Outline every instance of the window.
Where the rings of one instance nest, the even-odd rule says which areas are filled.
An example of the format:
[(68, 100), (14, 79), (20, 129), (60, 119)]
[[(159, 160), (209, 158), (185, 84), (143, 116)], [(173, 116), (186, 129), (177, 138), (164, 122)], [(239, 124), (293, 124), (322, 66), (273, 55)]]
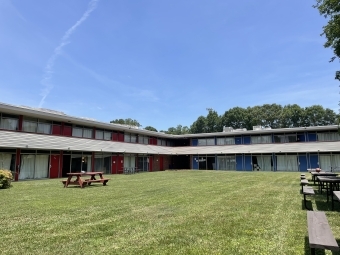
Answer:
[(252, 136), (251, 138), (251, 142), (252, 144), (267, 143), (271, 143), (271, 137), (270, 135), (266, 135), (264, 136)]
[(215, 145), (215, 139), (213, 138), (208, 138), (210, 139), (206, 139), (206, 144), (209, 145)]
[(143, 144), (148, 144), (148, 138), (149, 137), (145, 136), (140, 135), (139, 137), (138, 135), (138, 143)]
[(100, 139), (101, 141), (104, 137), (104, 131), (100, 130), (96, 130), (95, 135), (95, 139)]
[(80, 126), (73, 126), (72, 131), (72, 135), (73, 137), (77, 137), (92, 138), (92, 131), (93, 133), (92, 129), (88, 128), (84, 128)]
[(340, 135), (338, 133), (334, 132), (330, 132), (328, 133), (317, 133), (317, 140), (320, 141), (336, 141), (340, 140)]
[(0, 127), (1, 129), (12, 130), (18, 130), (18, 116), (6, 114), (0, 114), (1, 117), (0, 122)]
[(108, 131), (104, 131), (104, 140), (111, 140), (112, 137), (112, 133)]
[(129, 133), (125, 133), (124, 136), (124, 142), (135, 143), (136, 143), (137, 139), (137, 136), (134, 134)]

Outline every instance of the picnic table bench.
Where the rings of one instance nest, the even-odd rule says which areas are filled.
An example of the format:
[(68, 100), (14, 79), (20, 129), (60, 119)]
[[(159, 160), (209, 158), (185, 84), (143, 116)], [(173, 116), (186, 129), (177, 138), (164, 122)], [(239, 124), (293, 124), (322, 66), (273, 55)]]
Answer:
[(317, 211), (307, 211), (307, 221), (308, 229), (309, 243), (311, 254), (315, 255), (315, 249), (326, 249), (334, 251), (338, 251), (339, 247), (333, 235), (325, 214), (325, 212)]
[(106, 184), (110, 179), (106, 178), (102, 178), (104, 179), (85, 179), (85, 183), (86, 182), (89, 184), (87, 185), (91, 185), (92, 182), (102, 182), (104, 187)]
[(307, 184), (309, 183), (307, 179), (303, 179), (300, 181), (301, 189), (301, 194), (303, 191), (303, 186), (309, 185)]
[(305, 208), (308, 210), (312, 210), (307, 206), (307, 202), (306, 197), (308, 195), (315, 195), (314, 189), (312, 187), (308, 186), (303, 186), (302, 189), (302, 193), (304, 197), (304, 202)]
[[(68, 177), (68, 179), (67, 180), (63, 180), (62, 182), (64, 185), (64, 187), (68, 187), (68, 185), (79, 185), (82, 189), (86, 184), (90, 185), (94, 182), (102, 182), (104, 187), (110, 179), (106, 178), (103, 177), (103, 172), (77, 172), (75, 173), (67, 173)], [(91, 176), (91, 178), (89, 179), (85, 179), (84, 181), (81, 177), (84, 176)], [(100, 176), (99, 177), (99, 179), (96, 179), (96, 175)], [(72, 179), (74, 177), (77, 179)]]

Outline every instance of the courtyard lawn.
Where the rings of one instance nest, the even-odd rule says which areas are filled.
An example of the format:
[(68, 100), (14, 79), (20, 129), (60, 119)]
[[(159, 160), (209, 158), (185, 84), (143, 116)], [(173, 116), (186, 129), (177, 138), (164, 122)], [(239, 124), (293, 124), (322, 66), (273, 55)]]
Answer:
[[(180, 170), (128, 175), (104, 175), (111, 179), (106, 186), (95, 184), (83, 189), (76, 186), (63, 187), (60, 179), (39, 180), (14, 182), (12, 188), (0, 191), (1, 199), (0, 220), (1, 254), (194, 254), (309, 254), (306, 212), (303, 207), (303, 196), (299, 193), (300, 173), (213, 171)], [(334, 235), (340, 245), (340, 203), (335, 203), (335, 211), (330, 211), (331, 203), (327, 204), (325, 195), (317, 195), (310, 200), (314, 210), (325, 211)], [(310, 179), (310, 174), (306, 173), (306, 177)]]

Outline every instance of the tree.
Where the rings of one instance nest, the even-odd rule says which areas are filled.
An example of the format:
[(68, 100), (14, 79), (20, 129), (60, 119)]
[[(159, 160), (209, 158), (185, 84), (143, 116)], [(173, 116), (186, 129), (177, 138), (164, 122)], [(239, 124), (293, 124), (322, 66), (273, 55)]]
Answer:
[(187, 134), (190, 133), (190, 129), (187, 126), (177, 125), (177, 127), (172, 127), (168, 128), (168, 131), (165, 131), (165, 133), (170, 134), (179, 135), (183, 134)]
[(297, 105), (298, 104), (292, 104), (294, 105), (287, 104), (289, 105), (285, 105), (282, 109), (282, 111), (279, 117), (280, 119), (280, 127), (283, 128), (288, 128), (305, 126), (304, 121), (304, 109)]
[(112, 123), (125, 125), (132, 126), (140, 127), (141, 125), (138, 121), (130, 118), (126, 118), (128, 119), (116, 119), (109, 122)]
[(230, 127), (234, 128), (235, 129), (242, 128), (246, 128), (247, 111), (243, 108), (239, 107), (234, 107), (225, 112), (221, 117), (221, 126)]
[(222, 132), (221, 119), (216, 111), (211, 108), (207, 108), (208, 112), (206, 119), (206, 132), (210, 133), (215, 132)]
[[(334, 56), (330, 60), (332, 63), (336, 58), (340, 58), (340, 1), (336, 0), (316, 0), (317, 3), (313, 7), (318, 9), (320, 14), (329, 19), (327, 25), (323, 26), (323, 33), (320, 35), (325, 35), (326, 39), (326, 43), (324, 45), (325, 48), (329, 48), (333, 49)], [(335, 79), (340, 80), (340, 71), (336, 71)]]
[(203, 116), (199, 116), (197, 120), (190, 126), (191, 133), (195, 134), (196, 133), (206, 133), (206, 118)]
[(147, 126), (143, 129), (151, 131), (158, 132), (157, 129), (151, 126)]

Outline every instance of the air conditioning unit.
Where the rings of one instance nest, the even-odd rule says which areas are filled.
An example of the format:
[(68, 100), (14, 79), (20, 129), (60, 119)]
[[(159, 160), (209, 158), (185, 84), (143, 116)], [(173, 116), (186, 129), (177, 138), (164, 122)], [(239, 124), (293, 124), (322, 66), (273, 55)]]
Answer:
[(259, 126), (253, 126), (253, 130), (262, 130), (262, 126), (258, 125)]
[(232, 132), (234, 129), (231, 127), (223, 127), (223, 132)]

